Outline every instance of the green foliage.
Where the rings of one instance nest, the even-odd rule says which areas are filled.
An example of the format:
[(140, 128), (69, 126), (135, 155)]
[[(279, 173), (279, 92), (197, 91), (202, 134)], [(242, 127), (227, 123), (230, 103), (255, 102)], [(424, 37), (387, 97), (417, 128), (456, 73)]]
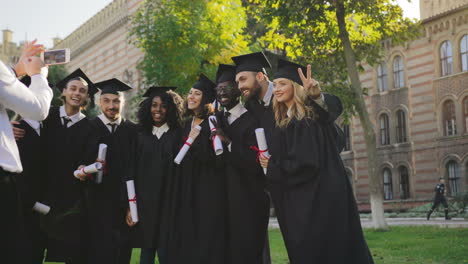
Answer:
[[(258, 39), (267, 48), (281, 55), (303, 64), (311, 63), (314, 77), (324, 83), (324, 90), (337, 95), (342, 99), (345, 107), (345, 119), (354, 113), (355, 95), (350, 88), (343, 47), (340, 39), (336, 15), (336, 9), (335, 5), (337, 1), (315, 0), (247, 0), (250, 4), (247, 8), (249, 15), (267, 25), (266, 33)], [(395, 45), (411, 39), (419, 35), (419, 28), (416, 22), (402, 17), (402, 9), (392, 0), (365, 0), (357, 1), (345, 0), (347, 29), (356, 58), (359, 63), (358, 70), (363, 70), (362, 63), (366, 62), (372, 65), (381, 60), (383, 48), (380, 42), (385, 39), (391, 39)]]
[(60, 100), (61, 93), (54, 85), (64, 78), (69, 74), (66, 69), (64, 65), (52, 65), (50, 66), (49, 67), (48, 80), (52, 87), (54, 94), (51, 105), (54, 106), (59, 106), (63, 104), (61, 98)]
[(214, 79), (216, 68), (219, 63), (229, 63), (231, 57), (248, 51), (248, 38), (243, 33), (246, 26), (246, 15), (240, 0), (231, 0), (227, 1), (217, 0), (147, 0), (141, 6), (133, 18), (133, 27), (130, 34), (134, 43), (143, 50), (145, 55), (139, 66), (143, 73), (147, 85), (178, 86), (180, 92), (184, 93), (192, 86), (201, 72)]

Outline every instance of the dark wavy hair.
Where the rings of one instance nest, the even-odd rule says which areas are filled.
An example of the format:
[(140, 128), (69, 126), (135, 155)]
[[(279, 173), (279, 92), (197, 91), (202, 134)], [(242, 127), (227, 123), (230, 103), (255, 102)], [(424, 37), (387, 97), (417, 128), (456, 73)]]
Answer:
[[(201, 119), (206, 119), (211, 115), (214, 113), (214, 109), (212, 105), (212, 100), (210, 101), (203, 93), (202, 95), (202, 99), (200, 104), (202, 107), (202, 111), (196, 116)], [(188, 96), (187, 96), (184, 101), (184, 107), (185, 111), (183, 116), (184, 118), (188, 118), (196, 114), (192, 110), (188, 109)]]
[[(93, 107), (94, 105), (94, 98), (91, 97), (94, 97), (90, 95), (88, 89), (88, 98), (83, 103), (80, 107), (80, 112), (81, 110), (85, 110), (89, 107)], [(90, 88), (87, 82), (81, 77), (75, 77), (68, 80), (68, 81), (63, 89), (67, 89), (68, 85), (71, 81), (79, 81), (83, 83), (89, 90)], [(62, 92), (64, 91), (59, 89), (61, 93), (60, 96), (60, 98), (64, 105), (66, 104), (66, 100), (65, 96), (63, 96)]]
[(160, 97), (162, 101), (167, 107), (166, 114), (166, 121), (168, 125), (171, 129), (180, 128), (181, 124), (181, 119), (183, 111), (183, 99), (176, 93), (170, 90), (171, 91), (161, 92), (147, 98), (141, 102), (138, 110), (137, 117), (139, 121), (139, 125), (146, 131), (151, 132), (153, 127), (154, 123), (151, 113), (151, 107), (154, 97)]

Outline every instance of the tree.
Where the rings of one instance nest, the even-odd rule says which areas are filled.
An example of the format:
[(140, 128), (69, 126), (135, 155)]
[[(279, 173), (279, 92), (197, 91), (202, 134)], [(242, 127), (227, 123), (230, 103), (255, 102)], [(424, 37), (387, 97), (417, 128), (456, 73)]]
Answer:
[(240, 0), (147, 0), (140, 7), (133, 18), (133, 26), (130, 35), (136, 45), (143, 50), (145, 55), (139, 67), (142, 71), (147, 85), (176, 86), (183, 92), (187, 91), (196, 80), (198, 75), (202, 72), (213, 78), (218, 63), (229, 63), (231, 57), (248, 51), (248, 37), (242, 34), (246, 24), (246, 15)]
[(57, 87), (54, 87), (54, 84), (58, 83), (59, 81), (63, 79), (69, 74), (64, 66), (65, 65), (53, 65), (49, 66), (49, 71), (48, 76), (47, 78), (49, 83), (51, 84), (54, 95), (51, 104), (53, 106), (58, 106), (62, 105), (61, 94)]
[(362, 64), (367, 63), (373, 65), (381, 60), (383, 51), (381, 41), (389, 38), (396, 44), (409, 40), (420, 33), (418, 26), (414, 21), (403, 18), (401, 8), (390, 0), (362, 0), (358, 1), (346, 0), (263, 0), (248, 0), (252, 4), (248, 8), (249, 12), (256, 14), (258, 20), (267, 20), (268, 30), (261, 40), (265, 43), (265, 47), (278, 53), (303, 63), (309, 62), (313, 65), (315, 76), (325, 84), (325, 88), (341, 97), (344, 102), (345, 110), (345, 118), (349, 118), (352, 114), (357, 114), (364, 131), (368, 161), (368, 168), (372, 217), (375, 228), (382, 229), (388, 228), (384, 218), (383, 201), (383, 183), (376, 170), (377, 166), (376, 161), (376, 137), (373, 123), (367, 110), (364, 97), (367, 93), (367, 88), (361, 86), (359, 78), (359, 71), (363, 69)]

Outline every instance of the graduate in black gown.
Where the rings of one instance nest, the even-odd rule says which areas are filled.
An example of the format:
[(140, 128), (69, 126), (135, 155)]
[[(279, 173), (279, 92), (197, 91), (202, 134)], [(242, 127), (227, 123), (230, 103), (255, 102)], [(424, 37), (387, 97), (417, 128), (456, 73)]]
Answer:
[[(173, 161), (179, 150), (179, 143), (181, 139), (181, 120), (183, 101), (181, 97), (173, 91), (176, 87), (150, 87), (144, 95), (145, 99), (140, 105), (138, 116), (141, 131), (136, 138), (132, 151), (132, 160), (130, 176), (135, 182), (139, 221), (132, 229), (133, 241), (133, 247), (142, 248), (140, 259), (141, 264), (154, 263), (156, 251), (158, 253), (159, 263), (167, 263), (167, 244), (169, 224), (173, 219), (169, 219), (172, 199), (172, 188), (175, 175), (175, 165)], [(134, 225), (131, 215), (128, 215), (129, 225)]]
[(60, 107), (52, 107), (47, 118), (43, 123), (41, 134), (45, 148), (43, 154), (46, 161), (46, 169), (44, 176), (43, 203), (51, 207), (51, 211), (44, 217), (42, 225), (47, 235), (47, 261), (64, 261), (68, 263), (82, 263), (86, 261), (87, 249), (85, 242), (88, 231), (85, 227), (86, 219), (86, 214), (83, 204), (84, 196), (83, 189), (86, 183), (74, 177), (74, 172), (80, 164), (91, 164), (96, 158), (96, 153), (90, 152), (97, 143), (92, 140), (94, 131), (92, 124), (81, 111), (97, 91), (96, 87), (79, 68), (56, 85), (62, 92), (64, 100), (64, 105)]
[[(178, 203), (174, 207), (178, 209), (174, 217), (175, 227), (171, 229), (172, 234), (169, 263), (219, 264), (225, 262), (225, 185), (224, 176), (218, 166), (212, 143), (208, 118), (213, 112), (212, 102), (215, 98), (215, 83), (209, 80), (205, 75), (201, 74), (199, 79), (193, 86), (189, 92), (186, 105), (188, 117), (183, 127), (183, 140), (180, 144), (180, 148), (189, 136), (194, 140), (188, 152), (178, 168)], [(195, 126), (201, 126), (201, 131), (197, 130)]]
[(307, 78), (303, 74), (305, 67), (286, 61), (280, 61), (278, 71), (275, 75), (273, 107), (276, 123), (269, 146), (271, 158), (260, 157), (262, 166), (267, 168), (267, 177), (270, 183), (270, 191), (291, 264), (323, 263), (332, 264), (359, 263), (359, 264), (374, 263), (363, 235), (356, 203), (333, 137), (321, 122), (325, 122), (328, 117), (322, 117), (311, 107), (306, 104), (308, 90), (318, 82), (311, 78), (310, 64), (307, 69)]
[[(126, 218), (128, 205), (125, 181), (130, 160), (131, 150), (131, 143), (137, 134), (137, 125), (122, 117), (125, 100), (123, 92), (130, 90), (130, 86), (114, 78), (95, 84), (100, 89), (99, 104), (102, 113), (91, 121), (98, 143), (107, 144), (107, 153), (105, 161), (100, 159), (105, 168), (101, 182), (97, 182), (95, 178), (87, 177), (86, 198), (86, 207), (90, 234), (88, 242), (89, 251), (88, 264), (96, 263), (123, 264), (130, 262), (131, 250), (128, 241), (128, 228)], [(92, 146), (97, 158), (98, 146)]]
[(256, 144), (255, 129), (259, 127), (256, 119), (240, 102), (240, 92), (235, 82), (236, 66), (220, 64), (217, 74), (217, 100), (225, 110), (217, 113), (216, 133), (221, 139), (225, 150), (222, 155), (224, 163), (224, 172), (226, 180), (227, 210), (227, 239), (226, 264), (230, 263), (259, 264), (263, 263), (263, 255), (269, 216), (269, 199), (265, 191), (265, 176), (256, 158), (257, 152), (253, 148)]

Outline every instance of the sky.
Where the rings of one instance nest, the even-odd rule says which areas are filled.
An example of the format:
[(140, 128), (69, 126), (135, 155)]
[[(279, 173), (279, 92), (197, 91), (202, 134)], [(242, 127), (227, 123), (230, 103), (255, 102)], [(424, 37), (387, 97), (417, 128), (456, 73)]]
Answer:
[[(90, 18), (112, 2), (112, 0), (43, 0), (39, 1), (23, 0), (10, 0), (2, 2), (0, 10), (0, 30), (9, 29), (13, 31), (13, 41), (17, 43), (26, 39), (31, 40), (37, 38), (39, 43), (43, 44), (49, 48), (53, 46), (52, 38), (57, 37), (64, 38), (71, 33)], [(419, 0), (411, 0), (411, 4), (406, 0), (397, 0), (397, 3), (403, 8), (405, 17), (415, 18), (419, 19)], [(1, 37), (0, 41), (4, 41)]]

